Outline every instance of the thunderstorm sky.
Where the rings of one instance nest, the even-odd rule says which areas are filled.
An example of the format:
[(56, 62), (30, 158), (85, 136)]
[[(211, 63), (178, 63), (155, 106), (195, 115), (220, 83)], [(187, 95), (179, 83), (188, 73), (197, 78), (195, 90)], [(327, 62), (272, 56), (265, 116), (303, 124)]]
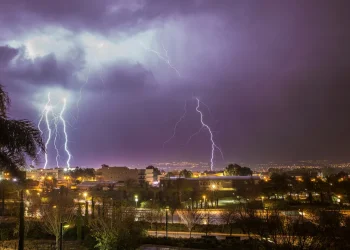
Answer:
[[(203, 130), (186, 145), (187, 139), (201, 127), (195, 96), (209, 106), (201, 106), (205, 122), (213, 129), (215, 142), (223, 151), (226, 160), (220, 160), (220, 152), (216, 154), (216, 166), (220, 167), (229, 162), (259, 162), (316, 159), (350, 160), (350, 38), (349, 1), (292, 1), (178, 0), (104, 0), (62, 0), (58, 1), (36, 0), (1, 0), (0, 5), (0, 80), (12, 98), (10, 117), (29, 119), (38, 124), (49, 91), (59, 114), (63, 98), (67, 99), (66, 115), (72, 166), (97, 167), (103, 163), (115, 165), (146, 164), (157, 162), (182, 161), (210, 162), (211, 146), (208, 132)], [(58, 149), (61, 155), (60, 164), (65, 165), (64, 137), (61, 123), (59, 123)], [(188, 113), (177, 127), (176, 136), (163, 147), (163, 143), (173, 134), (173, 127), (183, 113), (186, 100)], [(56, 166), (56, 152), (52, 142), (49, 147), (49, 166)], [(44, 159), (42, 155), (39, 166), (43, 165)], [(154, 51), (161, 52), (160, 57)]]

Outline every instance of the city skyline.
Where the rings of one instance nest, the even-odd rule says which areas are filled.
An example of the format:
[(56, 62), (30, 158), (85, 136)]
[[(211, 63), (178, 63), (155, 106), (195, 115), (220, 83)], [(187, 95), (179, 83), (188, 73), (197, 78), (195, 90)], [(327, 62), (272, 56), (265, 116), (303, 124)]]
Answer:
[[(0, 9), (0, 82), (13, 100), (9, 116), (18, 119), (28, 119), (38, 124), (50, 92), (55, 111), (59, 118), (63, 97), (68, 101), (65, 115), (67, 130), (63, 131), (62, 124), (58, 123), (59, 137), (57, 141), (61, 167), (65, 167), (67, 159), (66, 148), (72, 153), (71, 166), (97, 167), (102, 164), (129, 165), (182, 161), (210, 163), (212, 147), (208, 131), (202, 128), (194, 97), (200, 98), (204, 122), (212, 128), (214, 141), (223, 152), (224, 159), (215, 151), (214, 167), (225, 166), (226, 162), (250, 162), (293, 161), (305, 159), (320, 159), (350, 161), (350, 119), (348, 115), (350, 104), (350, 74), (347, 69), (350, 60), (348, 1), (311, 1), (299, 3), (274, 1), (219, 1), (127, 1), (79, 1), (72, 3), (65, 1), (50, 2), (44, 1), (19, 1), (3, 4)], [(52, 140), (48, 148), (49, 165), (56, 166), (56, 150)], [(69, 144), (65, 149), (64, 132), (68, 132)], [(44, 156), (41, 156), (38, 167), (44, 166)], [(43, 123), (44, 134), (47, 141), (46, 129)], [(55, 129), (53, 120), (51, 126)]]

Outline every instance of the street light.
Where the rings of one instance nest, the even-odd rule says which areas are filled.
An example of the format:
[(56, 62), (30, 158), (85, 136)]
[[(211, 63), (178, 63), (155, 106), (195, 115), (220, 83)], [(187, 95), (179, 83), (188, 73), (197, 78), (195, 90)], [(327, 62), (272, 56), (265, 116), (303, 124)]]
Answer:
[(204, 209), (206, 206), (206, 197), (207, 196), (203, 195), (204, 205)]
[(62, 250), (63, 248), (63, 229), (68, 229), (69, 227), (69, 225), (65, 223), (68, 223), (66, 222), (60, 222), (60, 236), (59, 249)]
[(165, 210), (166, 210), (166, 238), (168, 238), (168, 214), (169, 206), (167, 206)]
[(136, 205), (136, 209), (137, 208), (138, 196), (139, 195), (135, 195), (134, 197)]
[[(215, 195), (216, 184), (212, 184), (211, 188), (212, 186), (212, 199), (213, 199), (215, 204), (216, 204)], [(213, 206), (213, 203), (212, 204)]]
[(88, 194), (86, 193), (88, 192), (84, 192), (83, 195), (86, 201), (86, 199)]

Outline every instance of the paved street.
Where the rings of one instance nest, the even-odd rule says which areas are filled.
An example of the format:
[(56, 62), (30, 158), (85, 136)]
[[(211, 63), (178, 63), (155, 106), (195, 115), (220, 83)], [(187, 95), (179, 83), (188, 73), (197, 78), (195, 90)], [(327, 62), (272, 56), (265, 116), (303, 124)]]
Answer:
[[(179, 238), (189, 238), (190, 234), (189, 232), (180, 232), (168, 231), (168, 237)], [(150, 236), (164, 237), (166, 236), (166, 232), (164, 231), (158, 231), (158, 232), (149, 230), (148, 232)], [(221, 233), (211, 233), (207, 235), (209, 235), (216, 236), (218, 240), (224, 239), (228, 236), (230, 236), (230, 235), (229, 234)], [(205, 235), (205, 233), (199, 232), (192, 232), (191, 235), (192, 238), (200, 238)], [(247, 239), (249, 235), (245, 234), (232, 234), (231, 236), (241, 237), (241, 239)]]

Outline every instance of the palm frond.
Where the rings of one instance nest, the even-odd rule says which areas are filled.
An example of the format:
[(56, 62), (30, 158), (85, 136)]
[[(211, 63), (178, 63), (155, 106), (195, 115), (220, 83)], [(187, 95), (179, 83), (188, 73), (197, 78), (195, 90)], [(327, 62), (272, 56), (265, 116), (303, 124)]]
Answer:
[(10, 100), (6, 91), (4, 91), (4, 89), (2, 85), (0, 83), (0, 116), (2, 117), (6, 117), (7, 110), (10, 103)]
[(17, 175), (19, 168), (25, 166), (27, 156), (28, 157), (34, 160), (37, 156), (37, 153), (41, 148), (41, 152), (45, 152), (45, 146), (42, 140), (40, 131), (28, 120), (14, 120), (8, 119), (0, 116), (0, 167), (7, 170), (13, 174), (13, 175)]
[(0, 148), (5, 150), (11, 154), (15, 154), (24, 153), (31, 158), (34, 159), (39, 149), (45, 152), (45, 147), (41, 137), (41, 133), (30, 121), (26, 120), (13, 120), (7, 119), (0, 117)]
[(3, 152), (5, 151), (0, 150), (0, 166), (1, 170), (4, 170), (10, 173), (12, 177), (13, 176), (19, 176), (19, 167), (25, 165), (25, 157), (22, 155), (9, 155), (8, 152)]
[(35, 160), (39, 151), (45, 152), (45, 147), (41, 137), (40, 131), (28, 120), (16, 120), (8, 119), (7, 114), (7, 110), (10, 103), (10, 100), (7, 93), (0, 83), (0, 168), (7, 171), (16, 176), (18, 175), (19, 168), (26, 165), (26, 160), (28, 157)]

